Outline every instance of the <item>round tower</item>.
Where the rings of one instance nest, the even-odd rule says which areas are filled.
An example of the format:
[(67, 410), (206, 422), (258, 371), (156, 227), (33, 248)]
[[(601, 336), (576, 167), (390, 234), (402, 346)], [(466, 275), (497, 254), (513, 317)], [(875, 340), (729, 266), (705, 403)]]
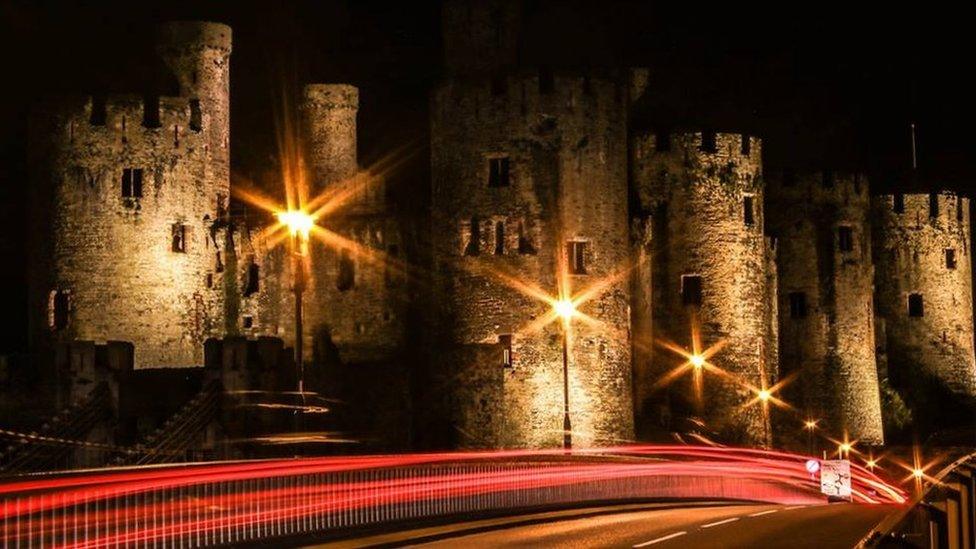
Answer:
[(537, 447), (561, 445), (563, 437), (563, 354), (560, 322), (537, 322), (551, 314), (552, 306), (541, 295), (558, 295), (557, 274), (564, 272), (570, 294), (598, 287), (579, 309), (597, 322), (573, 319), (567, 347), (568, 397), (574, 445), (610, 444), (633, 438), (629, 318), (630, 287), (622, 274), (629, 260), (627, 208), (625, 90), (612, 78), (540, 71), (506, 76), (448, 80), (435, 90), (431, 103), (431, 132), (433, 257), (441, 278), (434, 304), (443, 316), (438, 324), (450, 328), (436, 339), (447, 343), (436, 352), (439, 376), (430, 393), (449, 407), (442, 417), (453, 445), (477, 447)]
[[(738, 380), (705, 373), (703, 399), (698, 402), (691, 382), (678, 381), (668, 390), (673, 415), (702, 415), (709, 429), (721, 432), (727, 439), (759, 444), (769, 439), (768, 417), (759, 405), (743, 408), (745, 403), (756, 400), (757, 391), (772, 384), (769, 346), (776, 343), (766, 320), (769, 314), (765, 297), (768, 290), (767, 253), (771, 253), (763, 234), (763, 190), (760, 140), (746, 135), (708, 132), (672, 134), (652, 133), (635, 136), (632, 142), (633, 181), (641, 210), (651, 213), (653, 226), (652, 305), (655, 340), (667, 340), (691, 349), (693, 329), (700, 330), (702, 348), (723, 345), (710, 361)], [(662, 376), (686, 359), (666, 351), (655, 352), (655, 374)]]
[(933, 385), (956, 394), (970, 396), (976, 395), (976, 362), (974, 358), (969, 199), (949, 192), (939, 192), (928, 194), (892, 194), (874, 197), (873, 218), (876, 223), (874, 245), (877, 290), (876, 301), (878, 313), (883, 322), (889, 377), (896, 387), (910, 390)]
[[(32, 198), (31, 294), (30, 313), (34, 348), (42, 352), (57, 344), (78, 340), (119, 340), (134, 343), (136, 368), (196, 366), (203, 365), (203, 341), (223, 332), (223, 276), (226, 258), (215, 236), (214, 222), (226, 207), (228, 188), (226, 148), (213, 148), (213, 135), (220, 135), (226, 145), (227, 59), (230, 49), (230, 30), (223, 25), (184, 23), (162, 29), (168, 39), (166, 52), (183, 51), (182, 60), (201, 59), (181, 66), (199, 68), (194, 85), (184, 91), (202, 94), (159, 98), (158, 102), (128, 95), (51, 101), (32, 116), (29, 148)], [(215, 102), (210, 108), (202, 107), (210, 98)]]
[(874, 269), (871, 255), (870, 204), (867, 179), (861, 174), (823, 171), (798, 174), (790, 172), (767, 175), (768, 228), (778, 239), (780, 365), (784, 376), (795, 372), (797, 379), (787, 388), (788, 394), (797, 396), (790, 401), (808, 418), (818, 420), (821, 427), (839, 439), (844, 433), (864, 444), (881, 445), (884, 441), (874, 339)]
[(230, 166), (230, 94), (230, 56), (232, 48), (232, 37), (231, 28), (224, 24), (209, 22), (178, 21), (161, 24), (157, 31), (156, 48), (158, 53), (176, 77), (180, 87), (180, 96), (189, 98), (190, 116), (189, 131), (202, 132), (207, 135), (206, 152), (212, 157), (213, 182), (224, 187), (224, 200), (228, 199)]
[(310, 189), (313, 196), (330, 185), (352, 178), (358, 172), (357, 153), (357, 117), (359, 98), (359, 91), (355, 86), (344, 84), (309, 84), (304, 87), (302, 107), (302, 118), (307, 158), (312, 174)]

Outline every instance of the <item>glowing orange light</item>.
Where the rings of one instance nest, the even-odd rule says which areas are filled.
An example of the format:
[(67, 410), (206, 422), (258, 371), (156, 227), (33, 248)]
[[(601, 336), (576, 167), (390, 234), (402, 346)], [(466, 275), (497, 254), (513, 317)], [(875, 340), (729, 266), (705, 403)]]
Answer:
[(919, 468), (915, 468), (914, 470), (913, 468), (912, 474), (915, 478), (920, 479), (924, 477), (924, 470)]
[(766, 389), (763, 389), (758, 392), (757, 397), (758, 397), (760, 401), (765, 402), (769, 401), (772, 397), (772, 395), (770, 391)]
[(877, 465), (876, 461), (872, 459), (870, 459), (866, 462), (866, 466), (870, 469), (874, 469)]
[(315, 224), (313, 217), (300, 210), (288, 210), (276, 214), (278, 220), (282, 225), (286, 226), (292, 235), (301, 234), (302, 237), (307, 239), (311, 230)]
[(845, 453), (850, 452), (852, 448), (852, 444), (846, 442), (839, 444), (839, 449), (840, 451)]
[(704, 356), (700, 354), (694, 354), (689, 357), (689, 361), (692, 366), (696, 369), (700, 369), (704, 367), (706, 363), (706, 360)]
[(564, 298), (558, 300), (553, 303), (553, 307), (556, 315), (566, 321), (570, 320), (577, 314), (576, 307), (572, 300)]
[(819, 420), (815, 420), (809, 419), (811, 420), (806, 420), (804, 423), (804, 427), (809, 430), (813, 430), (817, 427), (818, 421)]

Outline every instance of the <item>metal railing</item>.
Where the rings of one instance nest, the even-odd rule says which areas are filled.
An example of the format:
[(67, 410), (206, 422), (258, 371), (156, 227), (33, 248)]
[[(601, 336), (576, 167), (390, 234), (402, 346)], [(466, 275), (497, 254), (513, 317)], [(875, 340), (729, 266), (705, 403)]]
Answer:
[[(0, 533), (8, 546), (58, 546), (89, 547), (116, 546), (169, 546), (194, 547), (334, 536), (365, 528), (394, 525), (419, 520), (607, 502), (696, 499), (807, 503), (823, 501), (817, 480), (804, 470), (802, 457), (746, 450), (700, 449), (692, 452), (673, 447), (651, 451), (582, 451), (569, 456), (558, 452), (497, 452), (313, 458), (126, 469), (68, 475), (25, 477), (0, 487)], [(873, 485), (881, 479), (862, 479)]]
[(937, 549), (968, 549), (976, 546), (976, 453), (965, 456), (948, 465), (933, 476), (924, 476), (919, 482), (929, 483), (927, 489), (921, 490), (904, 510), (888, 517), (870, 532), (858, 547), (915, 547)]
[(210, 381), (191, 400), (172, 416), (142, 444), (136, 446), (115, 460), (115, 465), (142, 465), (158, 463), (169, 463), (179, 461), (187, 449), (193, 446), (202, 431), (210, 424), (217, 413), (222, 389), (219, 381)]
[(6, 453), (0, 456), (0, 468), (4, 473), (49, 470), (64, 466), (61, 462), (78, 447), (79, 441), (85, 437), (98, 422), (110, 416), (110, 391), (107, 385), (103, 383), (95, 387), (86, 399), (76, 405), (61, 411), (44, 424), (36, 433), (29, 433), (27, 437), (13, 442)]

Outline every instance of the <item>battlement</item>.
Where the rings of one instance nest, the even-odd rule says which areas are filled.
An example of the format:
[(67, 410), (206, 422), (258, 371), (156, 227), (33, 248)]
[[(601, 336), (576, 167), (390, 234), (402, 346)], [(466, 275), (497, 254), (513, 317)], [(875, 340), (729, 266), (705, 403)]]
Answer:
[(118, 94), (105, 97), (83, 96), (47, 100), (38, 114), (53, 122), (54, 127), (48, 138), (58, 139), (66, 146), (85, 142), (85, 137), (120, 139), (133, 144), (148, 135), (157, 140), (162, 137), (171, 138), (174, 146), (193, 143), (203, 139), (200, 135), (205, 126), (209, 124), (209, 116), (203, 112), (200, 101), (181, 97), (161, 97), (152, 99), (132, 94)]
[(432, 110), (439, 111), (442, 118), (453, 117), (460, 110), (473, 114), (472, 122), (497, 121), (502, 118), (511, 119), (516, 112), (524, 121), (537, 122), (540, 116), (551, 117), (573, 117), (588, 120), (600, 119), (600, 112), (612, 111), (623, 107), (626, 91), (625, 86), (612, 75), (599, 74), (555, 73), (545, 70), (532, 72), (515, 73), (490, 77), (452, 78), (442, 84), (434, 93)]
[(723, 133), (707, 130), (689, 132), (669, 132), (665, 131), (649, 132), (634, 139), (634, 153), (637, 161), (668, 158), (681, 160), (686, 163), (691, 162), (715, 164), (720, 163), (746, 164), (751, 163), (761, 167), (761, 138), (739, 133)]
[(232, 47), (232, 29), (225, 24), (210, 22), (182, 21), (163, 23), (158, 27), (156, 37), (157, 49), (160, 53), (167, 52), (192, 51), (202, 49), (214, 49), (230, 55)]
[(963, 231), (968, 241), (968, 229), (970, 222), (969, 211), (970, 199), (954, 192), (945, 190), (930, 193), (888, 194), (875, 196), (872, 201), (876, 211), (882, 214), (879, 219), (884, 225), (898, 225), (911, 228), (919, 228), (928, 225), (951, 231)]
[(357, 110), (359, 105), (359, 91), (357, 87), (347, 84), (307, 84), (303, 91), (303, 102), (306, 108), (313, 107), (317, 109), (348, 109)]
[(858, 172), (837, 172), (830, 170), (796, 172), (787, 169), (767, 171), (765, 177), (770, 197), (791, 200), (800, 200), (820, 204), (833, 204), (868, 203), (870, 199), (868, 177)]

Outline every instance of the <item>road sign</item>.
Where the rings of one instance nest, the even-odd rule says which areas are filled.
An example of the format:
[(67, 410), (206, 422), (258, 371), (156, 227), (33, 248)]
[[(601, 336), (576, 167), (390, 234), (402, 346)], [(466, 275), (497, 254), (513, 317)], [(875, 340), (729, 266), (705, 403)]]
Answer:
[(821, 460), (820, 465), (821, 489), (822, 493), (828, 496), (828, 499), (851, 501), (852, 492), (851, 487), (851, 481), (850, 462), (847, 460)]

